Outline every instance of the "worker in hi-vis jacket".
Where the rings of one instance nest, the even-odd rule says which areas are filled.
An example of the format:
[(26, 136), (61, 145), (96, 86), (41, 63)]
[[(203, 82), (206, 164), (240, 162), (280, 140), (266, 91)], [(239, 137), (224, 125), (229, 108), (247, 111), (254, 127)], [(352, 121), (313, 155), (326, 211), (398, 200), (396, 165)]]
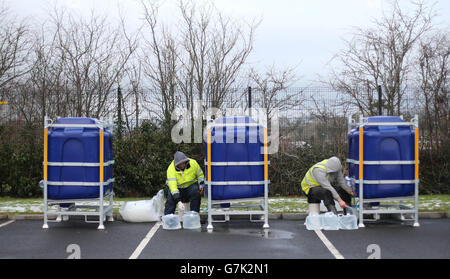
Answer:
[(193, 211), (200, 212), (201, 197), (204, 191), (204, 175), (202, 170), (196, 160), (188, 158), (184, 153), (177, 151), (174, 156), (174, 159), (169, 166), (167, 170), (167, 180), (168, 188), (167, 199), (165, 205), (164, 214), (167, 215), (175, 212), (175, 208), (178, 206), (179, 211), (184, 211), (184, 207), (183, 202), (187, 202), (190, 201), (190, 209)]
[(322, 199), (327, 210), (337, 215), (337, 211), (335, 205), (334, 200), (338, 201), (339, 205), (344, 209), (344, 213), (346, 213), (346, 206), (351, 204), (351, 196), (355, 196), (355, 194), (351, 188), (346, 185), (342, 170), (342, 166), (338, 157), (332, 157), (315, 164), (311, 167), (306, 174), (301, 183), (302, 190), (306, 195), (308, 199), (309, 209), (309, 213), (320, 213), (320, 203)]

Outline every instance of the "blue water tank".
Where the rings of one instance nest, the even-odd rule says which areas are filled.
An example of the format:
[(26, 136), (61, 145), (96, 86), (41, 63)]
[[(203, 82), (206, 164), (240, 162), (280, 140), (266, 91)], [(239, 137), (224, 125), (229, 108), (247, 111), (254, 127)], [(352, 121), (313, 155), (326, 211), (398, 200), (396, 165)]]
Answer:
[[(220, 118), (214, 121), (211, 130), (211, 171), (212, 193), (211, 198), (214, 200), (221, 200), (247, 198), (264, 197), (264, 127), (258, 124), (251, 118), (247, 116), (233, 116)], [(207, 134), (207, 129), (205, 132), (205, 143), (206, 179), (208, 176), (208, 163)]]
[[(364, 160), (363, 173), (364, 186), (363, 184), (363, 198), (381, 198), (410, 196), (414, 195), (415, 183), (394, 183), (388, 184), (376, 183), (380, 180), (386, 181), (393, 180), (410, 181), (414, 180), (415, 169), (414, 162), (415, 132), (413, 128), (406, 123), (402, 125), (398, 123), (404, 122), (400, 117), (390, 116), (376, 116), (367, 118), (367, 123), (397, 123), (392, 125), (368, 125), (363, 127), (363, 152)], [(349, 151), (348, 150), (349, 176), (358, 181), (359, 177), (359, 126), (348, 133)], [(359, 196), (359, 183), (356, 183), (356, 191)]]
[[(93, 127), (51, 127), (48, 132), (48, 199), (86, 199), (99, 197), (99, 186), (74, 186), (58, 184), (60, 182), (73, 182), (98, 183), (100, 175), (99, 172), (100, 144), (100, 129)], [(104, 165), (104, 195), (112, 191), (113, 185), (112, 181), (113, 175), (113, 164), (112, 134), (108, 129), (104, 129)], [(90, 118), (59, 118), (55, 124), (96, 124), (98, 120)], [(83, 166), (70, 166), (70, 163), (83, 163)]]

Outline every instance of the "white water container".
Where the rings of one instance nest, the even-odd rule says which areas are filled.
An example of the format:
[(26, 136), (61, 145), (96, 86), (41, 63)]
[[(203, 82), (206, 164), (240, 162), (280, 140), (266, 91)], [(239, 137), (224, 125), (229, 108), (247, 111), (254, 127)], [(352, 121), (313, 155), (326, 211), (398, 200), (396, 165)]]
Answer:
[(315, 213), (310, 213), (306, 218), (305, 223), (307, 230), (321, 230), (322, 228), (321, 221), (321, 217), (319, 214)]
[(173, 214), (170, 214), (162, 216), (162, 219), (163, 229), (168, 230), (176, 230), (181, 228), (180, 220), (178, 215)]
[(345, 215), (339, 214), (338, 217), (339, 225), (339, 229), (348, 230), (353, 230), (358, 228), (357, 221), (357, 217), (354, 215), (348, 214), (348, 213)]
[(185, 211), (182, 218), (183, 226), (184, 229), (197, 229), (201, 228), (200, 217), (198, 213), (194, 211)]
[(327, 230), (338, 230), (339, 228), (338, 216), (331, 212), (328, 212), (324, 214), (319, 215), (321, 216), (321, 221), (322, 229)]

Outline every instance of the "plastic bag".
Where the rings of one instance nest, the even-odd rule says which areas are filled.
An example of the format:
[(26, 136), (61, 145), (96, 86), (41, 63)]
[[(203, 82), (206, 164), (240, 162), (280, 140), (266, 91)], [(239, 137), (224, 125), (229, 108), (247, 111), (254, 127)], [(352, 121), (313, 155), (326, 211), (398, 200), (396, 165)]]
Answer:
[(162, 189), (150, 200), (133, 201), (127, 202), (119, 209), (119, 212), (122, 217), (124, 221), (131, 222), (150, 222), (159, 221), (163, 213), (163, 204), (164, 194)]

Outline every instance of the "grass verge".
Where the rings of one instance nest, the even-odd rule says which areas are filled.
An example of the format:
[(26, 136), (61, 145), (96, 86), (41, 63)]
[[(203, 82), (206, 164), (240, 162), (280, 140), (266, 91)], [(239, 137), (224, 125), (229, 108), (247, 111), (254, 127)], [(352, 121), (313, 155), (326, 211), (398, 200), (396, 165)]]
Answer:
[[(43, 214), (43, 202), (42, 198), (20, 198), (0, 197), (0, 214)], [(269, 213), (303, 213), (307, 211), (308, 205), (305, 197), (269, 197)], [(450, 195), (423, 195), (419, 197), (419, 212), (450, 212)], [(126, 201), (148, 200), (152, 197), (128, 198), (122, 198), (116, 197), (114, 200), (114, 213), (117, 214), (120, 208)], [(203, 197), (201, 207), (201, 212), (205, 212), (207, 207), (207, 199)], [(405, 201), (404, 204), (412, 207), (413, 201)], [(91, 202), (87, 204), (95, 204), (95, 202)]]

